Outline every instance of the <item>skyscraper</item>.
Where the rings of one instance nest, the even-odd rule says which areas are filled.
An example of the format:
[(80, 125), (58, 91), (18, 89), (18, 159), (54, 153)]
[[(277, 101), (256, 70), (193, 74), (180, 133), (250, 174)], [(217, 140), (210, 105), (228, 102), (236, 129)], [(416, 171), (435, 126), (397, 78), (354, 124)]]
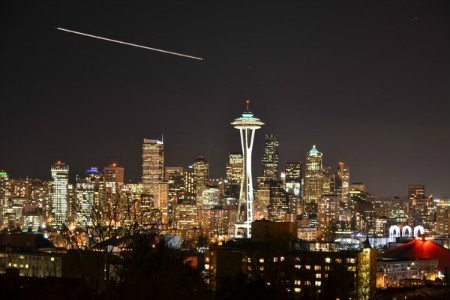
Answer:
[(285, 165), (285, 185), (286, 191), (293, 194), (299, 197), (301, 190), (302, 167), (302, 162), (286, 162)]
[(104, 181), (107, 183), (114, 183), (117, 187), (123, 185), (124, 181), (124, 169), (123, 167), (119, 167), (117, 163), (113, 163), (109, 166), (104, 168)]
[(68, 198), (68, 186), (69, 166), (62, 162), (59, 161), (52, 165), (51, 170), (51, 175), (53, 180), (52, 185), (52, 190), (51, 203), (53, 220), (52, 223), (53, 226), (60, 227), (65, 224), (66, 224), (68, 216), (69, 199)]
[(266, 185), (272, 180), (278, 180), (278, 165), (279, 147), (279, 143), (278, 138), (275, 134), (270, 134), (265, 136), (265, 140), (264, 151), (262, 158), (262, 181), (261, 183)]
[(253, 220), (253, 195), (252, 172), (252, 166), (251, 162), (252, 158), (252, 154), (255, 131), (265, 124), (260, 119), (256, 118), (250, 110), (249, 107), (250, 102), (247, 99), (246, 104), (246, 109), (241, 116), (234, 120), (231, 124), (240, 131), (241, 142), (243, 158), (243, 174), (241, 180), (240, 195), (238, 205), (238, 209), (237, 220), (235, 226), (235, 237), (251, 237), (251, 224)]
[(345, 162), (339, 162), (335, 184), (335, 192), (340, 196), (340, 200), (344, 202), (345, 203), (347, 203), (349, 199), (350, 185), (350, 177), (349, 168), (345, 166)]
[(243, 172), (243, 158), (241, 153), (230, 153), (226, 165), (226, 176), (225, 193), (225, 197), (238, 199), (240, 191), (240, 185)]
[(196, 191), (197, 194), (201, 194), (204, 189), (205, 189), (207, 180), (209, 177), (209, 165), (206, 159), (202, 156), (198, 156), (194, 161), (192, 165), (194, 179), (195, 183)]
[(142, 153), (143, 165), (142, 181), (145, 191), (153, 197), (155, 203), (159, 201), (158, 198), (158, 193), (159, 185), (164, 179), (164, 144), (161, 140), (144, 139), (142, 149), (143, 147), (143, 155)]
[(305, 203), (317, 203), (320, 198), (322, 194), (323, 174), (323, 170), (322, 159), (323, 155), (317, 150), (314, 144), (312, 148), (308, 153), (306, 157), (305, 183), (305, 193), (304, 197)]

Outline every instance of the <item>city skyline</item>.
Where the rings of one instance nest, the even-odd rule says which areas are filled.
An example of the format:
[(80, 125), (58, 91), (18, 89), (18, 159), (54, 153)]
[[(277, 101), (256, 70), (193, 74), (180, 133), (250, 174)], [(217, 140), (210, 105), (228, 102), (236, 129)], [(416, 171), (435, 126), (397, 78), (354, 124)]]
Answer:
[[(353, 181), (365, 182), (369, 192), (377, 196), (407, 195), (407, 184), (422, 183), (437, 197), (449, 196), (450, 144), (450, 128), (445, 123), (450, 93), (447, 86), (450, 75), (449, 42), (447, 38), (449, 3), (443, 2), (410, 1), (406, 11), (400, 1), (389, 1), (390, 10), (379, 10), (386, 2), (353, 4), (345, 8), (331, 2), (327, 5), (308, 1), (298, 4), (289, 4), (281, 11), (273, 11), (269, 5), (235, 7), (210, 4), (198, 9), (197, 4), (148, 4), (132, 7), (114, 4), (106, 9), (99, 4), (54, 6), (45, 2), (31, 6), (2, 4), (1, 32), (4, 39), (0, 52), (3, 68), (0, 87), (2, 106), (0, 116), (5, 125), (1, 129), (0, 168), (8, 171), (13, 178), (34, 177), (50, 179), (49, 166), (57, 160), (67, 162), (71, 168), (71, 178), (93, 165), (103, 167), (115, 161), (124, 167), (127, 180), (139, 181), (142, 137), (157, 138), (165, 134), (167, 166), (182, 166), (202, 154), (211, 165), (211, 177), (224, 177), (227, 154), (241, 148), (233, 130), (227, 124), (242, 107), (242, 98), (253, 98), (253, 108), (267, 123), (255, 141), (254, 161), (261, 161), (265, 134), (277, 134), (280, 142), (279, 161), (305, 161), (306, 153), (314, 143), (324, 154), (324, 164), (334, 167), (340, 160), (350, 167)], [(198, 62), (107, 44), (92, 39), (80, 39), (54, 30), (55, 26), (63, 26), (110, 37), (199, 55), (206, 60)], [(255, 163), (254, 174), (260, 174), (260, 165)], [(34, 35), (26, 40), (31, 26)], [(185, 120), (180, 127), (178, 120)]]

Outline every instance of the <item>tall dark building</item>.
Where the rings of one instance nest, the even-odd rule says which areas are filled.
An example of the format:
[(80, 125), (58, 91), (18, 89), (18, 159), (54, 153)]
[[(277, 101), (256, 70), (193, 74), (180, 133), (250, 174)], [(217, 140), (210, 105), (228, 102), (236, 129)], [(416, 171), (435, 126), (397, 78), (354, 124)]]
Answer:
[(276, 222), (281, 222), (290, 221), (290, 206), (288, 194), (283, 188), (282, 181), (278, 180), (272, 180), (270, 183), (270, 192), (268, 209), (268, 214), (269, 220)]
[(268, 184), (270, 180), (274, 180), (278, 179), (278, 175), (279, 146), (278, 136), (271, 134), (265, 136), (265, 142), (264, 151), (262, 159), (262, 169), (261, 184)]

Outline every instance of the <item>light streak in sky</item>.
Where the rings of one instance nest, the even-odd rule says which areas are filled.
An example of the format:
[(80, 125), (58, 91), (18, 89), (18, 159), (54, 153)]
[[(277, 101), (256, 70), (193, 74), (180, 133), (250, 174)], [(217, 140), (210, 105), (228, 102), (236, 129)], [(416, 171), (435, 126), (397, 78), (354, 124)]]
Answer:
[(136, 47), (144, 49), (158, 52), (187, 58), (204, 61), (204, 59), (200, 57), (193, 56), (185, 54), (169, 51), (161, 49), (149, 47), (142, 45), (131, 43), (99, 36), (81, 32), (67, 29), (65, 28), (60, 27), (56, 27), (57, 30), (88, 37), (106, 41), (120, 44), (125, 45)]

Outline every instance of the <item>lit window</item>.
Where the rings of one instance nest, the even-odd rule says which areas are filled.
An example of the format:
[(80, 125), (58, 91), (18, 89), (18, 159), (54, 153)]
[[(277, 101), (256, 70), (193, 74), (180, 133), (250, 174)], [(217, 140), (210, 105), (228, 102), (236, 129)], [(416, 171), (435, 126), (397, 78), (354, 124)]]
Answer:
[(325, 262), (327, 263), (331, 263), (331, 258), (327, 257), (326, 259), (325, 257)]
[(348, 271), (355, 272), (356, 270), (356, 266), (348, 266), (347, 269)]
[(315, 281), (315, 286), (321, 286), (321, 281)]
[(50, 258), (51, 261), (55, 261), (55, 258), (53, 257)]
[(310, 270), (311, 268), (311, 266), (309, 265), (305, 265), (305, 269)]
[(301, 292), (301, 288), (296, 287), (295, 289), (294, 287), (294, 292), (296, 293), (300, 293)]
[(259, 261), (260, 263), (264, 263), (264, 258), (260, 258)]
[(294, 284), (297, 285), (301, 285), (301, 280), (294, 280)]
[(294, 267), (297, 269), (301, 269), (301, 265), (295, 265)]
[(205, 257), (205, 262), (209, 262), (209, 257)]
[(266, 282), (266, 285), (269, 286), (272, 284), (270, 282)]
[(317, 270), (315, 271), (320, 270), (321, 270), (321, 266), (317, 265), (315, 265), (314, 270)]
[(317, 279), (321, 279), (321, 274), (320, 273), (316, 273), (316, 277)]
[(300, 257), (296, 257), (295, 260), (296, 261), (301, 261)]
[(262, 267), (261, 265), (259, 268), (260, 271), (263, 271), (264, 269), (263, 265)]
[(205, 264), (205, 268), (207, 271), (210, 267), (210, 265), (209, 264)]
[(274, 262), (278, 262), (278, 257), (274, 257), (273, 260)]
[(247, 259), (247, 262), (251, 263), (249, 262), (251, 262), (251, 258), (249, 256)]
[(338, 258), (334, 261), (336, 261), (336, 263), (342, 263), (342, 259)]
[(347, 258), (346, 261), (348, 263), (353, 263), (351, 264), (355, 263), (355, 259), (353, 258)]
[(329, 266), (325, 266), (325, 270), (327, 271), (330, 271), (331, 269), (331, 267)]
[(27, 264), (26, 263), (25, 268), (29, 268), (29, 265)]
[(17, 267), (17, 264), (13, 264), (14, 267)]
[(10, 268), (12, 264), (10, 263), (8, 265)]
[(304, 284), (305, 285), (309, 286), (310, 284), (311, 286), (311, 282), (309, 281), (305, 281)]
[(280, 261), (284, 261), (285, 259), (286, 258), (282, 256), (281, 258), (280, 256)]

